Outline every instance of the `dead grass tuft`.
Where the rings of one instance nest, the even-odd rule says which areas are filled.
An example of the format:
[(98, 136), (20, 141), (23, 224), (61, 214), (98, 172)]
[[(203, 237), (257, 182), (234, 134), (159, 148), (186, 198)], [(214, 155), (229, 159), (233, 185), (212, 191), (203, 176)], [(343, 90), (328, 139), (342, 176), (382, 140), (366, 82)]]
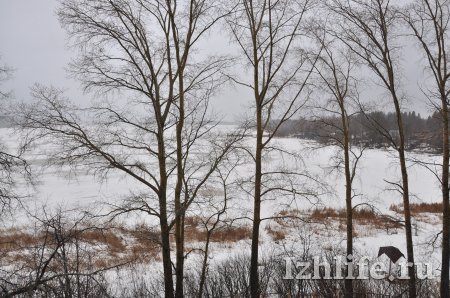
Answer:
[(320, 221), (328, 219), (345, 218), (345, 213), (343, 209), (338, 210), (331, 208), (327, 207), (329, 208), (315, 209), (313, 210), (310, 216), (309, 215), (310, 220), (316, 221)]
[[(379, 214), (368, 208), (359, 208), (353, 211), (353, 221), (358, 225), (368, 226), (372, 226), (378, 228), (385, 228), (387, 229), (398, 228), (402, 227), (400, 223), (395, 221), (389, 217), (385, 215)], [(347, 216), (346, 214), (346, 210), (344, 209), (323, 208), (323, 209), (314, 209), (310, 215), (310, 221), (323, 222), (329, 220), (339, 220), (341, 223), (345, 221)]]
[(195, 227), (199, 227), (202, 223), (203, 221), (201, 217), (199, 216), (186, 216), (185, 219), (185, 226), (187, 227), (191, 227), (191, 228)]
[(116, 231), (110, 230), (89, 230), (80, 233), (80, 240), (92, 244), (96, 244), (107, 245), (109, 252), (114, 254), (119, 253), (124, 253), (127, 248), (123, 241), (122, 237), (119, 237)]
[(277, 242), (277, 241), (281, 241), (285, 239), (286, 238), (286, 234), (284, 231), (271, 228), (270, 226), (267, 226), (265, 229), (267, 233), (271, 236), (273, 240)]
[[(249, 227), (239, 226), (221, 226), (212, 232), (210, 239), (210, 241), (215, 242), (236, 242), (247, 239), (251, 239), (251, 230)], [(185, 219), (185, 237), (187, 242), (199, 242), (206, 241), (207, 237), (207, 232), (203, 224), (206, 220), (198, 216), (186, 216)]]
[(0, 250), (8, 250), (17, 249), (23, 247), (28, 247), (36, 244), (38, 236), (28, 233), (20, 231), (15, 229), (11, 230), (4, 230), (0, 231)]
[[(411, 204), (410, 205), (410, 209), (412, 214), (429, 213), (433, 213), (438, 214), (442, 213), (443, 209), (443, 207), (442, 203), (413, 203)], [(403, 204), (399, 204), (397, 205), (392, 205), (390, 206), (390, 210), (403, 215), (404, 211)]]
[(251, 239), (251, 229), (248, 227), (241, 226), (243, 227), (225, 227), (213, 232), (212, 235), (211, 240), (214, 242), (237, 242), (242, 240)]

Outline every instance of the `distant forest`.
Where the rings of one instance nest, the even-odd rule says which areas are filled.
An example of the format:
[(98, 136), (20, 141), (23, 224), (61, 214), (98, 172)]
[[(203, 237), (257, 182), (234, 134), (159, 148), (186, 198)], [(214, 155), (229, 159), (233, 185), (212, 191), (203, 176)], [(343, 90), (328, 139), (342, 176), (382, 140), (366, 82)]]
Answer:
[[(366, 115), (361, 114), (355, 115), (350, 117), (350, 127), (352, 143), (368, 147), (379, 148), (388, 147), (392, 145), (390, 139), (395, 142), (398, 137), (397, 120), (395, 113), (373, 112)], [(442, 127), (441, 118), (437, 112), (426, 118), (421, 117), (420, 113), (412, 112), (404, 112), (403, 117), (407, 150), (417, 150), (438, 153), (442, 151)], [(315, 140), (325, 144), (332, 144), (341, 139), (340, 134), (342, 126), (340, 117), (324, 117), (322, 118), (310, 119), (302, 118), (287, 122), (277, 131), (277, 136), (282, 137), (294, 137)]]

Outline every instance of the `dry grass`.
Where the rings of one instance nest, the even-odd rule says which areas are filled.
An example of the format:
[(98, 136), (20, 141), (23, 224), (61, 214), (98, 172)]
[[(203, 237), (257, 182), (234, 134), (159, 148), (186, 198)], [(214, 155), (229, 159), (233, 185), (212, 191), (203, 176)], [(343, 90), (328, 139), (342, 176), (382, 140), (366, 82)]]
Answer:
[(287, 228), (291, 227), (295, 225), (300, 221), (303, 221), (305, 216), (304, 212), (298, 209), (284, 209), (274, 215), (274, 221), (281, 226)]
[(265, 229), (266, 231), (272, 238), (275, 242), (281, 241), (285, 239), (286, 238), (286, 234), (284, 231), (276, 229), (271, 228), (273, 227), (267, 226)]
[[(414, 214), (429, 213), (438, 214), (442, 213), (443, 209), (442, 203), (411, 203), (410, 206), (411, 213)], [(397, 205), (392, 205), (390, 206), (390, 210), (400, 214), (403, 214), (404, 212), (403, 208), (403, 204), (399, 204)]]
[[(353, 220), (356, 225), (368, 226), (372, 226), (376, 228), (386, 228), (384, 229), (400, 228), (401, 224), (393, 220), (386, 215), (378, 214), (371, 209), (365, 208), (360, 208), (353, 211)], [(317, 209), (313, 210), (309, 217), (311, 221), (318, 222), (323, 222), (329, 220), (337, 220), (341, 223), (345, 221), (347, 216), (345, 209), (324, 208), (322, 209)]]
[[(139, 225), (131, 228), (120, 226), (109, 227), (104, 229), (94, 228), (88, 228), (70, 231), (66, 238), (67, 245), (74, 249), (75, 242), (81, 247), (93, 252), (92, 261), (99, 268), (114, 266), (114, 264), (139, 261), (148, 263), (156, 260), (160, 260), (160, 232), (149, 226), (143, 225)], [(0, 255), (5, 261), (26, 263), (30, 261), (27, 252), (31, 252), (35, 247), (41, 247), (45, 244), (51, 250), (56, 244), (54, 236), (51, 232), (37, 231), (27, 231), (16, 229), (0, 230)], [(223, 242), (228, 243), (232, 243), (251, 238), (251, 228), (244, 226), (219, 226), (211, 235), (210, 241), (219, 243)], [(186, 242), (202, 242), (206, 240), (206, 231), (202, 223), (203, 219), (199, 217), (187, 217), (185, 224), (185, 232)]]
[(278, 212), (279, 213), (275, 216), (280, 217), (298, 217), (303, 213), (298, 209), (285, 209)]
[(199, 216), (186, 216), (185, 219), (185, 227), (200, 227), (202, 225), (203, 221), (203, 219)]
[(89, 231), (81, 232), (80, 235), (79, 240), (84, 241), (87, 243), (95, 245), (96, 244), (105, 245), (107, 248), (110, 254), (124, 253), (128, 247), (124, 243), (123, 239), (119, 236), (117, 232), (113, 230), (87, 230)]
[(314, 209), (311, 214), (310, 213), (309, 219), (313, 221), (321, 221), (329, 219), (341, 219), (345, 218), (345, 210), (341, 209), (337, 210), (332, 208), (324, 208), (320, 209)]
[(12, 229), (8, 230), (0, 230), (0, 250), (5, 251), (16, 249), (23, 247), (27, 247), (31, 246), (37, 242), (38, 237), (29, 233), (23, 232), (16, 229)]
[[(75, 251), (76, 247), (83, 250), (83, 254), (89, 253), (89, 259), (97, 268), (102, 268), (135, 261), (146, 262), (157, 260), (160, 258), (158, 240), (158, 236), (153, 232), (151, 228), (144, 226), (139, 226), (129, 229), (120, 226), (116, 227), (111, 227), (107, 229), (89, 228), (77, 230), (73, 230), (64, 235), (65, 239), (64, 241), (67, 246), (66, 251)], [(32, 262), (31, 258), (33, 254), (33, 249), (45, 247), (50, 250), (56, 247), (56, 241), (55, 236), (50, 232), (39, 231), (27, 232), (16, 229), (0, 230), (0, 254), (5, 262), (22, 263), (26, 264)], [(74, 258), (76, 254), (73, 254), (69, 257)], [(83, 259), (80, 263), (84, 263)]]
[(242, 240), (251, 239), (252, 230), (248, 227), (224, 227), (212, 233), (211, 241), (216, 242), (237, 242)]
[[(237, 242), (242, 240), (251, 239), (251, 228), (244, 226), (219, 226), (212, 233), (210, 239), (211, 242), (225, 242), (232, 243)], [(185, 238), (187, 242), (199, 242), (206, 241), (207, 237), (207, 232), (203, 224), (204, 220), (197, 216), (191, 216), (185, 218)]]

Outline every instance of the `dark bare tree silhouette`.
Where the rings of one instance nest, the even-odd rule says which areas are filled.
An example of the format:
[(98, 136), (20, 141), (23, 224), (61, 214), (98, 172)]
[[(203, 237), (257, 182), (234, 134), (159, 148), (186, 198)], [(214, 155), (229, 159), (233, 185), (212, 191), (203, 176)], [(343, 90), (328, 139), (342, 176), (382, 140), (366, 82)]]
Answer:
[(448, 57), (448, 41), (450, 30), (449, 26), (450, 14), (450, 1), (428, 0), (418, 0), (405, 9), (404, 18), (423, 51), (425, 57), (428, 64), (427, 68), (434, 80), (434, 86), (429, 88), (424, 92), (429, 101), (437, 111), (442, 121), (442, 164), (437, 168), (441, 168), (440, 173), (436, 173), (440, 183), (442, 192), (443, 210), (442, 251), (441, 285), (440, 292), (441, 297), (449, 297), (450, 243), (450, 221), (449, 166), (450, 151), (449, 140), (449, 85), (450, 73)]
[(314, 68), (304, 54), (306, 47), (303, 43), (305, 39), (303, 34), (308, 13), (315, 1), (297, 1), (283, 0), (279, 1), (265, 0), (263, 1), (237, 1), (237, 7), (235, 11), (227, 20), (233, 37), (240, 48), (246, 66), (250, 73), (251, 79), (247, 81), (237, 77), (231, 78), (235, 83), (250, 89), (253, 95), (254, 117), (254, 128), (256, 132), (256, 141), (254, 149), (251, 153), (255, 168), (253, 181), (253, 227), (250, 272), (250, 296), (255, 298), (260, 296), (260, 285), (258, 271), (258, 254), (261, 219), (261, 204), (264, 198), (276, 189), (267, 186), (265, 182), (270, 180), (270, 174), (265, 172), (263, 165), (263, 155), (271, 148), (270, 144), (279, 128), (296, 114), (304, 105), (309, 93), (307, 82)]
[[(327, 2), (330, 9), (339, 19), (336, 27), (340, 29), (336, 35), (343, 42), (358, 56), (380, 81), (382, 85), (390, 94), (397, 118), (398, 140), (378, 124), (379, 132), (389, 139), (398, 153), (401, 172), (401, 183), (393, 182), (388, 182), (401, 192), (403, 199), (405, 223), (405, 232), (407, 248), (407, 262), (414, 264), (414, 253), (411, 224), (411, 216), (409, 204), (409, 189), (405, 150), (405, 133), (402, 112), (402, 100), (399, 90), (399, 76), (395, 57), (397, 46), (394, 42), (396, 29), (399, 25), (400, 21), (398, 10), (390, 0), (372, 0), (368, 1), (356, 0), (332, 0)], [(414, 266), (408, 266), (409, 279), (409, 297), (416, 297), (416, 279)]]
[[(39, 101), (30, 107), (22, 109), (22, 126), (27, 134), (26, 145), (42, 138), (49, 138), (59, 145), (54, 155), (55, 163), (85, 166), (97, 174), (106, 175), (111, 171), (118, 171), (138, 182), (144, 190), (138, 190), (127, 200), (115, 205), (111, 215), (117, 216), (132, 211), (140, 211), (158, 218), (159, 222), (166, 297), (183, 297), (184, 245), (184, 214), (196, 199), (201, 189), (241, 137), (239, 132), (225, 136), (212, 132), (218, 121), (209, 120), (209, 100), (226, 78), (222, 74), (232, 60), (226, 57), (218, 57), (196, 54), (199, 49), (197, 45), (203, 37), (224, 15), (219, 13), (219, 1), (148, 1), (98, 0), (94, 1), (76, 0), (63, 0), (58, 13), (61, 22), (80, 51), (79, 58), (74, 61), (70, 68), (72, 75), (81, 81), (87, 91), (94, 91), (100, 99), (89, 109), (80, 109), (63, 99), (62, 93), (54, 88), (36, 86), (33, 90), (33, 96)], [(176, 256), (175, 266), (176, 290), (174, 286), (171, 253), (171, 237), (174, 233)], [(87, 118), (92, 123), (83, 124)], [(105, 98), (112, 95), (116, 100)]]

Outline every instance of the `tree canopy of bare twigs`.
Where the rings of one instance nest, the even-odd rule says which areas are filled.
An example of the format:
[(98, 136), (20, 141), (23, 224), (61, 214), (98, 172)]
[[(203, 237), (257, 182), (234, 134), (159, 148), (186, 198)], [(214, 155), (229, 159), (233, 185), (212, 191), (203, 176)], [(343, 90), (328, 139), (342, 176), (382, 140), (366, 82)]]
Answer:
[[(111, 171), (119, 172), (136, 181), (142, 188), (123, 201), (113, 204), (111, 215), (116, 216), (133, 211), (139, 211), (157, 218), (159, 222), (166, 297), (183, 297), (184, 245), (184, 216), (212, 175), (227, 157), (236, 142), (241, 139), (241, 133), (217, 134), (213, 130), (219, 121), (210, 121), (211, 112), (209, 101), (217, 89), (228, 78), (222, 75), (232, 60), (228, 57), (200, 55), (197, 44), (225, 14), (221, 9), (219, 1), (184, 1), (62, 0), (58, 14), (61, 22), (80, 51), (80, 55), (72, 64), (70, 68), (72, 75), (83, 83), (85, 89), (98, 97), (93, 106), (87, 109), (81, 109), (64, 99), (62, 93), (55, 88), (39, 86), (33, 87), (33, 96), (37, 99), (36, 103), (22, 110), (22, 125), (27, 135), (25, 145), (48, 138), (59, 145), (52, 160), (63, 166), (82, 166), (97, 174), (106, 175)], [(176, 253), (175, 272), (176, 278), (175, 289), (172, 275), (171, 246), (171, 233), (175, 234)]]
[[(346, 227), (346, 256), (353, 256), (353, 211), (354, 207), (353, 200), (358, 194), (353, 187), (353, 183), (357, 174), (358, 163), (361, 159), (364, 151), (364, 146), (354, 146), (353, 141), (355, 133), (354, 127), (350, 125), (352, 117), (359, 114), (358, 81), (354, 73), (358, 70), (358, 60), (353, 52), (349, 49), (337, 38), (330, 34), (332, 30), (326, 20), (317, 20), (318, 25), (311, 29), (315, 42), (323, 48), (315, 66), (315, 74), (317, 78), (317, 86), (325, 100), (316, 102), (319, 115), (316, 120), (323, 126), (328, 134), (320, 137), (326, 138), (339, 148), (333, 167), (345, 176)], [(345, 297), (353, 297), (353, 287), (352, 280), (348, 279), (345, 282)]]
[[(409, 196), (408, 173), (406, 164), (404, 123), (402, 117), (402, 110), (404, 102), (399, 88), (401, 76), (398, 66), (398, 54), (399, 46), (396, 42), (396, 35), (399, 24), (400, 16), (399, 9), (393, 1), (387, 0), (372, 0), (368, 1), (358, 0), (329, 0), (327, 5), (333, 15), (337, 16), (337, 28), (335, 36), (351, 49), (372, 72), (375, 77), (390, 96), (393, 108), (397, 117), (398, 138), (394, 137), (390, 132), (385, 130), (380, 124), (374, 121), (374, 125), (381, 134), (391, 141), (392, 145), (398, 152), (401, 174), (401, 182), (387, 182), (397, 188), (402, 195), (404, 208), (406, 242), (408, 263), (414, 263), (414, 252), (411, 228), (411, 217), (409, 205)], [(408, 269), (409, 277), (409, 297), (416, 297), (415, 267), (411, 265)]]
[(440, 293), (441, 297), (449, 297), (450, 243), (450, 231), (449, 164), (450, 153), (449, 136), (449, 84), (450, 74), (448, 56), (448, 47), (450, 11), (450, 2), (437, 0), (418, 0), (407, 6), (404, 11), (403, 16), (405, 21), (408, 26), (412, 36), (416, 39), (428, 63), (426, 69), (433, 79), (433, 85), (423, 90), (425, 96), (438, 113), (441, 122), (442, 130), (442, 165), (430, 164), (425, 161), (418, 161), (418, 163), (424, 166), (432, 171), (438, 179), (442, 189), (443, 211), (442, 248), (442, 260), (441, 283)]
[[(264, 166), (262, 159), (268, 152), (276, 149), (271, 142), (279, 128), (287, 121), (296, 115), (304, 106), (310, 94), (308, 80), (314, 67), (307, 58), (307, 50), (305, 32), (305, 28), (310, 10), (314, 5), (314, 1), (266, 0), (268, 1), (237, 1), (237, 7), (227, 20), (232, 37), (239, 46), (243, 62), (249, 78), (235, 77), (231, 79), (236, 83), (247, 88), (252, 92), (253, 108), (254, 113), (251, 123), (256, 132), (256, 144), (250, 152), (256, 170), (252, 179), (252, 194), (254, 205), (252, 215), (253, 227), (250, 272), (250, 288), (251, 297), (259, 297), (261, 293), (258, 270), (259, 231), (261, 223), (261, 203), (276, 192), (281, 196), (289, 195), (293, 197), (297, 194), (314, 195), (304, 189), (298, 188), (298, 184), (291, 185), (283, 183), (299, 177), (306, 178), (300, 173), (284, 169), (276, 171)], [(280, 181), (280, 186), (269, 182)]]

